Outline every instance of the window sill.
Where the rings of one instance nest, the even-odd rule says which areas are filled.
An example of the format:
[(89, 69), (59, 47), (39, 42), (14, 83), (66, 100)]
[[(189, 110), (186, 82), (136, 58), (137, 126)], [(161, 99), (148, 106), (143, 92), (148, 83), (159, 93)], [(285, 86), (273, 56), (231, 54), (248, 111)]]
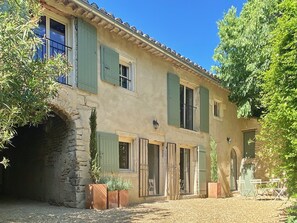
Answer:
[(200, 131), (187, 129), (183, 128), (179, 128), (179, 130), (183, 132), (192, 134), (196, 135), (200, 134)]
[(135, 173), (130, 169), (119, 169), (119, 172), (122, 173)]
[(139, 95), (135, 92), (137, 91), (134, 91), (124, 88), (120, 86), (118, 86), (119, 90), (123, 93), (127, 95), (136, 97)]
[(214, 120), (221, 121), (223, 121), (222, 117), (213, 116)]

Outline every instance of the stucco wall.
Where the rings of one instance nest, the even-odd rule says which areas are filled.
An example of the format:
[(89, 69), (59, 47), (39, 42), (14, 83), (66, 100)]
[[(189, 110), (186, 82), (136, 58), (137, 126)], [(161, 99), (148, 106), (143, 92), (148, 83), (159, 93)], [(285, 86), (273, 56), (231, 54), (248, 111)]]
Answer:
[[(207, 150), (207, 179), (210, 180), (210, 171), (209, 142), (211, 135), (217, 143), (219, 167), (219, 179), (223, 187), (223, 195), (227, 197), (230, 193), (229, 183), (230, 179), (230, 160), (231, 148), (235, 149), (239, 163), (241, 159), (243, 143), (242, 130), (256, 128), (257, 123), (250, 120), (239, 120), (236, 116), (236, 106), (228, 101), (228, 91), (200, 76), (188, 72), (142, 49), (128, 40), (108, 31), (102, 27), (97, 27), (97, 33), (98, 43), (97, 47), (98, 75), (98, 94), (96, 95), (81, 91), (75, 87), (62, 86), (58, 97), (54, 102), (59, 108), (70, 114), (76, 113), (75, 124), (77, 130), (76, 153), (78, 161), (76, 173), (79, 178), (77, 199), (82, 205), (84, 185), (90, 181), (89, 169), (89, 119), (91, 108), (95, 107), (97, 111), (97, 130), (117, 134), (122, 138), (131, 139), (133, 152), (131, 172), (120, 172), (120, 176), (131, 179), (133, 187), (130, 193), (130, 201), (135, 202), (140, 202), (144, 199), (138, 197), (138, 155), (139, 149), (138, 138), (147, 138), (152, 143), (159, 144), (161, 149), (160, 163), (161, 173), (161, 190), (163, 197), (145, 198), (146, 199), (162, 199), (167, 195), (166, 184), (166, 163), (167, 159), (166, 148), (166, 142), (176, 143), (178, 148), (191, 148), (191, 190), (192, 194), (197, 194), (197, 164), (196, 149), (198, 145), (203, 145)], [(188, 130), (167, 125), (167, 72), (176, 73), (180, 78), (182, 84), (194, 89), (194, 104), (196, 108), (194, 116), (194, 130)], [(100, 80), (100, 44), (108, 46), (126, 58), (132, 61), (135, 69), (135, 91), (130, 91)], [(210, 103), (209, 107), (210, 115), (210, 134), (200, 132), (200, 123), (199, 116), (200, 112), (199, 91), (201, 85), (209, 89), (210, 95)], [(213, 112), (214, 99), (221, 102), (221, 118), (214, 117)], [(160, 124), (158, 130), (153, 129), (152, 122), (155, 118)], [(59, 8), (70, 14), (76, 15), (68, 8)], [(76, 65), (74, 57), (74, 67), (73, 76), (76, 73), (75, 69)], [(231, 143), (227, 143), (227, 137), (231, 138)], [(71, 77), (75, 81), (75, 78)]]

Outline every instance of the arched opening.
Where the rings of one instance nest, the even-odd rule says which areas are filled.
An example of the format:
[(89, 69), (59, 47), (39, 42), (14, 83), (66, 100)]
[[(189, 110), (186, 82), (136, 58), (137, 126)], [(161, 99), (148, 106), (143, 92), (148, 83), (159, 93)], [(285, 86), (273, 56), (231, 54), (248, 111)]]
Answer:
[(24, 198), (43, 201), (58, 205), (65, 205), (65, 202), (75, 202), (75, 189), (72, 176), (75, 176), (75, 154), (71, 148), (71, 142), (75, 141), (75, 132), (74, 125), (68, 120), (63, 119), (55, 113), (51, 113), (48, 119), (37, 126), (27, 126), (16, 128), (17, 133), (8, 149), (0, 151), (0, 158), (4, 156), (10, 159), (11, 166), (5, 170), (0, 165), (0, 194), (20, 198)]
[(237, 190), (238, 187), (237, 182), (237, 155), (235, 150), (233, 148), (231, 151), (230, 168), (230, 187), (231, 191), (233, 191)]

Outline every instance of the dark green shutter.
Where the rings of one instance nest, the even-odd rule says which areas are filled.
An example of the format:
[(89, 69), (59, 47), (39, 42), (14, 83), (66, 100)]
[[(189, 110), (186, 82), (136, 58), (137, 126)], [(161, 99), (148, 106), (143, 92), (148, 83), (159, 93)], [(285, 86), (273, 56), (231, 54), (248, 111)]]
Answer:
[(248, 132), (244, 132), (244, 158), (255, 158), (255, 131), (250, 131)]
[(96, 94), (98, 90), (98, 86), (97, 63), (97, 32), (96, 28), (81, 19), (78, 19), (78, 30), (77, 39), (78, 43), (77, 50), (77, 57), (78, 61), (77, 68), (78, 78), (77, 76), (78, 88)]
[(198, 158), (198, 191), (199, 195), (206, 195), (207, 188), (206, 183), (207, 185), (206, 171), (207, 167), (206, 162), (206, 152), (205, 148), (201, 145), (199, 145), (198, 148), (197, 152)]
[(200, 131), (204, 132), (209, 133), (209, 91), (207, 88), (200, 86)]
[(178, 76), (174, 74), (168, 73), (167, 76), (167, 100), (168, 120), (168, 124), (171, 125), (178, 127), (180, 127), (180, 80)]
[(102, 80), (112, 84), (115, 85), (119, 85), (119, 54), (112, 49), (106, 46), (102, 45), (101, 46), (101, 78)]
[(101, 169), (101, 172), (105, 173), (109, 173), (111, 172), (115, 173), (119, 171), (119, 144), (118, 135), (110, 133), (98, 132), (97, 133), (97, 145), (99, 152), (99, 157)]

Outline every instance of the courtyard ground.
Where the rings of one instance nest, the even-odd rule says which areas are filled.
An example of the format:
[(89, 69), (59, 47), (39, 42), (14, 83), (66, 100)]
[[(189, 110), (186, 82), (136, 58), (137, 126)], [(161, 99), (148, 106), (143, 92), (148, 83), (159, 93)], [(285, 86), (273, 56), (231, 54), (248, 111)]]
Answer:
[(268, 200), (257, 200), (241, 197), (234, 197), (222, 199), (189, 199), (173, 201), (166, 201), (134, 205), (127, 208), (120, 208), (101, 211), (69, 208), (56, 206), (52, 206), (46, 203), (24, 200), (0, 200), (0, 222), (10, 223), (37, 222), (47, 223), (54, 222), (58, 223), (63, 222), (71, 223), (88, 222), (120, 222), (118, 223), (127, 222), (181, 222), (185, 223), (190, 222), (216, 222), (221, 223), (226, 222), (231, 223), (242, 222), (283, 222), (284, 218), (282, 210), (289, 205), (289, 202)]

